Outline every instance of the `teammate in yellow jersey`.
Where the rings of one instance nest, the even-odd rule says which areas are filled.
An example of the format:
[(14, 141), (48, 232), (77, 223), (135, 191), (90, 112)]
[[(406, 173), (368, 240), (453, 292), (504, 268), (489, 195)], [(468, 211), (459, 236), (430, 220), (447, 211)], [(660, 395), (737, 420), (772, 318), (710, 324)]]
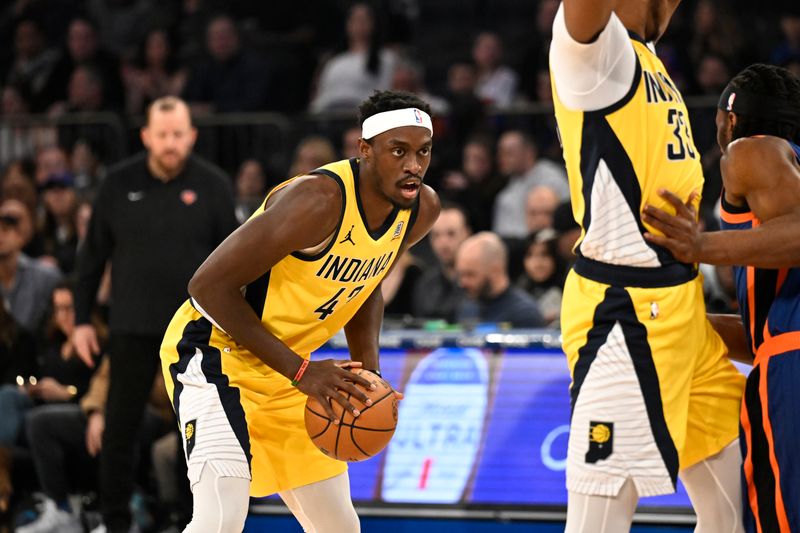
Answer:
[[(353, 533), (361, 530), (351, 501), (346, 463), (328, 458), (313, 445), (305, 431), (303, 410), (307, 395), (317, 397), (333, 419), (332, 400), (359, 415), (345, 395), (367, 400), (353, 383), (370, 384), (348, 370), (357, 366), (379, 372), (378, 336), (384, 308), (379, 284), (399, 255), (425, 235), (439, 214), (439, 198), (423, 181), (431, 158), (432, 130), (429, 105), (409, 93), (377, 92), (360, 106), (362, 134), (358, 158), (332, 163), (276, 187), (251, 219), (224, 241), (197, 271), (189, 285), (190, 299), (178, 310), (167, 331), (161, 350), (163, 374), (184, 435), (184, 446), (194, 498), (193, 517), (186, 531), (241, 532), (247, 514), (249, 497), (278, 493), (307, 533)], [(352, 361), (321, 360), (308, 363), (309, 355), (344, 327)]]
[(563, 344), (572, 376), (572, 411), (566, 473), (568, 493), (567, 532), (613, 533), (628, 530), (639, 498), (674, 492), (679, 472), (698, 516), (697, 531), (742, 532), (741, 493), (738, 471), (742, 460), (737, 445), (739, 405), (745, 379), (726, 357), (727, 349), (705, 314), (701, 280), (695, 265), (679, 262), (668, 250), (644, 239), (649, 228), (639, 216), (645, 205), (667, 206), (657, 192), (663, 188), (673, 190), (685, 201), (693, 191), (702, 189), (703, 177), (683, 98), (655, 53), (653, 42), (663, 34), (680, 0), (564, 0), (555, 18), (550, 56), (555, 111), (568, 173), (574, 215), (583, 232), (576, 247), (577, 261), (566, 282), (561, 313)]

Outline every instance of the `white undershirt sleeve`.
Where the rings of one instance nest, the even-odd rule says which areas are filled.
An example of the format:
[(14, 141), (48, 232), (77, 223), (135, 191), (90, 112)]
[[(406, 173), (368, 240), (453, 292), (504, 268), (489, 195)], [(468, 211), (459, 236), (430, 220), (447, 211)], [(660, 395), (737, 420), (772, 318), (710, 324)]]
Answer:
[(627, 31), (617, 16), (612, 12), (608, 23), (594, 42), (584, 44), (574, 40), (567, 30), (563, 4), (559, 8), (554, 21), (552, 42), (550, 50), (550, 64), (551, 72), (559, 99), (568, 108), (586, 111), (595, 111), (609, 106), (621, 100), (631, 88), (636, 67), (636, 56)]

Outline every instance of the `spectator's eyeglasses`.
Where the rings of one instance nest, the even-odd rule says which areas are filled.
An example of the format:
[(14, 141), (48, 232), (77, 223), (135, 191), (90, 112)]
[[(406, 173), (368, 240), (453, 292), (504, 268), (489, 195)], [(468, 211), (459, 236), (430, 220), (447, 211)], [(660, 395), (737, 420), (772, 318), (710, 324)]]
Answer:
[(19, 218), (15, 216), (11, 215), (0, 215), (0, 226), (7, 227), (17, 227), (19, 223)]

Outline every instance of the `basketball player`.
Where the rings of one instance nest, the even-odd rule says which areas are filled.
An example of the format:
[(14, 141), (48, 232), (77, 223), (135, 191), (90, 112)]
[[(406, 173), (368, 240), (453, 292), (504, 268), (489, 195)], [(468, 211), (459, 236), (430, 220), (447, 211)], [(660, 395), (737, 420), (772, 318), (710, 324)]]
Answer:
[(667, 236), (651, 236), (652, 240), (670, 248), (681, 249), (675, 243), (699, 241), (696, 257), (719, 264), (760, 265), (734, 267), (743, 331), (754, 358), (753, 370), (748, 377), (741, 414), (741, 437), (747, 493), (744, 499), (746, 530), (751, 531), (800, 532), (800, 460), (796, 453), (800, 414), (795, 390), (800, 379), (800, 270), (791, 267), (800, 264), (800, 256), (786, 257), (782, 241), (774, 241), (775, 255), (769, 248), (760, 253), (748, 245), (748, 241), (772, 239), (755, 229), (772, 222), (773, 231), (789, 241), (797, 240), (797, 225), (784, 223), (800, 206), (800, 114), (800, 80), (786, 69), (756, 63), (744, 70), (731, 80), (720, 98), (716, 120), (718, 141), (723, 152), (721, 167), (724, 188), (721, 200), (721, 232), (698, 234), (694, 210), (672, 195), (665, 193), (675, 207), (680, 219), (646, 207), (645, 219)]
[(654, 51), (653, 43), (664, 31), (679, 2), (675, 0), (564, 0), (554, 22), (550, 61), (556, 115), (570, 182), (573, 213), (582, 228), (575, 265), (566, 282), (562, 310), (563, 346), (572, 376), (572, 413), (567, 462), (568, 507), (566, 532), (617, 532), (629, 529), (639, 497), (673, 493), (679, 471), (698, 516), (697, 531), (742, 531), (738, 469), (741, 459), (737, 444), (738, 412), (745, 379), (727, 358), (725, 345), (706, 319), (701, 282), (694, 265), (678, 262), (667, 249), (646, 243), (640, 213), (645, 203), (667, 204), (656, 195), (659, 188), (670, 187), (684, 200), (704, 182), (698, 154), (693, 142), (684, 100)]
[[(304, 405), (308, 394), (318, 399), (335, 420), (330, 399), (359, 416), (346, 394), (366, 402), (366, 396), (353, 385), (370, 383), (348, 371), (359, 366), (379, 373), (378, 342), (383, 306), (379, 285), (400, 254), (426, 234), (439, 214), (438, 196), (422, 182), (431, 158), (432, 129), (428, 105), (411, 94), (387, 91), (377, 92), (360, 106), (362, 137), (359, 142), (359, 158), (334, 162), (275, 187), (259, 210), (211, 254), (189, 283), (190, 299), (178, 310), (165, 335), (161, 353), (164, 376), (183, 432), (189, 479), (194, 493), (193, 519), (185, 531), (241, 532), (248, 509), (249, 497), (279, 493), (307, 533), (351, 533), (361, 530), (351, 501), (346, 463), (328, 458), (313, 445), (304, 428)], [(308, 363), (310, 355), (343, 327), (353, 361), (320, 360)]]

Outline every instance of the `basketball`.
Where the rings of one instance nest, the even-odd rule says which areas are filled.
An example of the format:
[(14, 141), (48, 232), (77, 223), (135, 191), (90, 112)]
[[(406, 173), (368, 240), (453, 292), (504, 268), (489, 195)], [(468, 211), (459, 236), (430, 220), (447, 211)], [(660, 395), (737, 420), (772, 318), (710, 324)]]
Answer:
[(365, 460), (377, 454), (384, 449), (394, 434), (398, 418), (397, 400), (390, 384), (374, 373), (359, 368), (352, 371), (377, 385), (374, 390), (364, 390), (373, 403), (370, 407), (347, 394), (347, 398), (361, 413), (356, 419), (337, 402), (332, 401), (332, 408), (340, 418), (340, 424), (336, 425), (328, 417), (320, 403), (313, 397), (308, 398), (305, 410), (305, 425), (310, 438), (323, 453), (332, 458), (344, 461), (352, 462)]

